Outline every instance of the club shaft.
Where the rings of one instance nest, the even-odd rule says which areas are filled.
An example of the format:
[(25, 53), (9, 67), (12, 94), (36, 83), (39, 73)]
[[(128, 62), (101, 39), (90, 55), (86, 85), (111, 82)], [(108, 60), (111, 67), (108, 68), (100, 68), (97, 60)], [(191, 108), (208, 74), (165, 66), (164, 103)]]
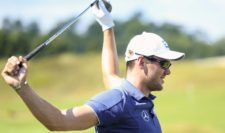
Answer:
[(56, 33), (43, 43), (41, 44), (25, 56), (23, 57), (28, 61), (38, 53), (42, 50), (55, 39), (60, 35), (72, 25), (86, 12), (87, 12), (88, 9), (95, 4), (98, 0), (97, 0), (93, 2), (84, 10), (75, 18), (71, 21), (58, 31)]
[(46, 45), (43, 43), (37, 47), (25, 56), (23, 57), (28, 61), (39, 52), (43, 49), (44, 49)]
[(51, 37), (43, 43), (46, 45), (48, 45), (50, 43), (56, 38), (60, 35), (72, 25), (87, 11), (91, 6), (90, 4), (88, 7), (75, 18), (61, 29)]

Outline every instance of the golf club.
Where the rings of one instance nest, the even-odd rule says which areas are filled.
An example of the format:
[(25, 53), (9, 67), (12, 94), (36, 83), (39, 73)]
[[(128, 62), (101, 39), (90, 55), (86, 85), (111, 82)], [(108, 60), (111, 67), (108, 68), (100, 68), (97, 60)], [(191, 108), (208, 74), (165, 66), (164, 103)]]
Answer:
[[(38, 46), (33, 50), (25, 56), (23, 57), (28, 61), (38, 53), (42, 50), (50, 43), (56, 38), (60, 35), (66, 30), (80, 18), (85, 12), (97, 2), (99, 2), (99, 0), (96, 0), (93, 2), (85, 9), (76, 17), (70, 22), (67, 24), (62, 28), (58, 31), (52, 36), (43, 43)], [(111, 12), (112, 8), (112, 6), (107, 1), (103, 0), (103, 2), (105, 5), (108, 11)]]

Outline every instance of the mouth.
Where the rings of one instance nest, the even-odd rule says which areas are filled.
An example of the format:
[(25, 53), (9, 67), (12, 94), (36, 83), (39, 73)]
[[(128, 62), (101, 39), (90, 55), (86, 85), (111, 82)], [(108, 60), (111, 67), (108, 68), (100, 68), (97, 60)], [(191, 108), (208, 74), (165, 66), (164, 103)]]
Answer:
[(162, 78), (161, 80), (162, 84), (164, 84), (164, 80)]
[(166, 77), (161, 77), (161, 82), (163, 85), (164, 82), (164, 78)]

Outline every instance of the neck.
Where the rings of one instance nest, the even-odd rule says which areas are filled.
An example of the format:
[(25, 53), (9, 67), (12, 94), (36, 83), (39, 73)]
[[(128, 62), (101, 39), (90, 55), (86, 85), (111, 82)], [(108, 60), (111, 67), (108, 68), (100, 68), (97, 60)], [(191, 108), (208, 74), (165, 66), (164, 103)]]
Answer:
[(140, 82), (142, 81), (139, 77), (135, 76), (133, 76), (127, 75), (126, 79), (134, 86), (138, 89), (147, 97), (148, 97), (150, 93), (149, 89), (145, 86), (145, 83)]

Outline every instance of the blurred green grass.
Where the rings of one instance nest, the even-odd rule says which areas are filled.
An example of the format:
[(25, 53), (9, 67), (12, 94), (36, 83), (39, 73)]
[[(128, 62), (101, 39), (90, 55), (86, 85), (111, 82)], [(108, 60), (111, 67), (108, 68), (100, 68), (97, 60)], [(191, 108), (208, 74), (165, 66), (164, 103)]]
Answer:
[[(224, 104), (225, 98), (225, 81), (224, 83), (225, 75), (225, 58), (216, 58), (214, 59), (174, 62), (171, 71), (171, 75), (166, 78), (166, 80), (163, 91), (153, 93), (157, 96), (155, 103), (155, 109), (161, 122), (163, 132), (168, 133), (225, 133), (225, 108)], [(36, 92), (56, 106), (60, 108), (68, 108), (81, 105), (91, 97), (101, 91), (105, 90), (102, 80), (100, 55), (96, 54), (75, 55), (71, 54), (63, 54), (63, 55), (48, 57), (48, 58), (32, 60), (29, 64), (29, 70), (28, 81)], [(35, 119), (21, 100), (14, 91), (5, 84), (2, 78), (0, 78), (0, 132), (5, 133), (46, 133), (50, 132)], [(120, 69), (123, 76), (125, 72), (125, 65), (122, 57), (120, 59)], [(83, 131), (74, 131), (72, 132), (89, 133), (95, 132), (93, 128)], [(6, 60), (2, 59), (0, 63), (1, 70)]]

